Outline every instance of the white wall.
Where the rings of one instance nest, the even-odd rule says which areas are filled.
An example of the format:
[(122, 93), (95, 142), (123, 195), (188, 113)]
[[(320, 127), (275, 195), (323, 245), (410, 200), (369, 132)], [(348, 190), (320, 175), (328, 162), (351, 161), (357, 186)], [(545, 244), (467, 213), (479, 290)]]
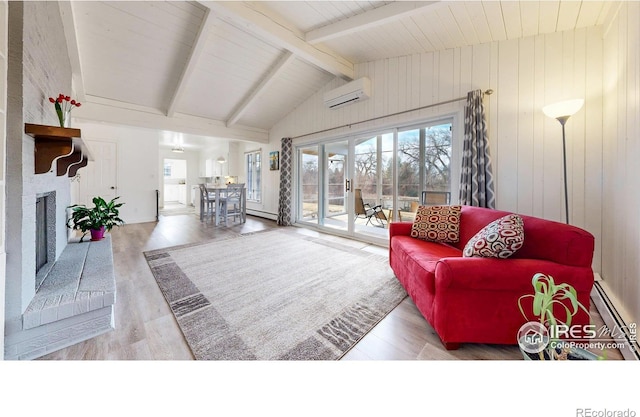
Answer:
[(636, 324), (640, 319), (640, 203), (640, 154), (640, 2), (622, 2), (620, 10), (606, 30), (604, 44), (604, 104), (603, 191), (602, 199), (588, 202), (602, 209), (602, 274), (608, 293), (627, 322)]
[[(119, 201), (124, 203), (120, 211), (121, 217), (126, 223), (135, 223), (156, 221), (156, 190), (161, 189), (161, 168), (158, 145), (161, 132), (140, 128), (124, 127), (73, 119), (72, 123), (74, 127), (81, 129), (83, 139), (91, 145), (91, 141), (100, 141), (113, 142), (117, 144), (117, 193), (120, 197)], [(83, 174), (82, 168), (78, 173)]]
[[(201, 178), (206, 179), (206, 182), (213, 182), (213, 178), (218, 176), (221, 177), (227, 176), (231, 167), (229, 166), (230, 152), (229, 141), (216, 139), (213, 143), (200, 151), (200, 166), (201, 164), (200, 174)], [(213, 175), (209, 177), (204, 176), (204, 166), (206, 160), (210, 160), (212, 165)], [(223, 158), (228, 162), (221, 164), (216, 160), (221, 157)]]

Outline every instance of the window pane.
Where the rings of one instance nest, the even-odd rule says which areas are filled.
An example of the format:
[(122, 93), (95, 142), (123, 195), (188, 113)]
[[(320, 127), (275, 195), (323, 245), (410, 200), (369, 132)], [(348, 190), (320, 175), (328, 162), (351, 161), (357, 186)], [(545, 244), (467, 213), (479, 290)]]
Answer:
[(427, 191), (425, 203), (432, 204), (447, 204), (450, 202), (451, 180), (450, 176), (451, 148), (451, 123), (433, 126), (425, 128), (425, 158), (424, 162), (425, 174), (425, 185), (424, 190)]
[(335, 153), (329, 153), (327, 167), (327, 183), (328, 203), (326, 207), (326, 216), (330, 216), (345, 213), (345, 189), (344, 191), (345, 173), (346, 155)]
[(261, 153), (257, 151), (254, 156), (255, 163), (254, 164), (254, 191), (253, 189), (254, 200), (260, 202), (261, 200), (261, 174), (262, 168)]
[(317, 147), (301, 149), (300, 156), (301, 154), (301, 190), (302, 198), (301, 202), (302, 208), (302, 220), (317, 220), (318, 216), (319, 193), (318, 176), (319, 175), (318, 154)]
[(450, 176), (451, 148), (451, 123), (444, 123), (417, 129), (402, 131), (398, 133), (398, 201), (400, 212), (415, 212), (418, 204), (422, 203), (423, 193), (425, 199), (424, 204), (450, 204), (451, 180)]
[(398, 202), (400, 211), (412, 211), (412, 202), (418, 203), (422, 187), (420, 177), (420, 153), (420, 129), (413, 130), (399, 132), (398, 137)]
[(364, 203), (376, 205), (378, 201), (377, 152), (377, 137), (362, 140), (362, 142), (355, 145), (355, 187), (361, 190)]
[(393, 190), (394, 186), (393, 179), (393, 133), (388, 133), (381, 136), (381, 159), (380, 163), (381, 175), (381, 184), (382, 188), (381, 193), (381, 199), (380, 203), (384, 209), (393, 209)]
[(257, 151), (245, 154), (246, 168), (246, 175), (247, 199), (248, 201), (259, 202), (261, 201), (261, 155), (260, 151)]

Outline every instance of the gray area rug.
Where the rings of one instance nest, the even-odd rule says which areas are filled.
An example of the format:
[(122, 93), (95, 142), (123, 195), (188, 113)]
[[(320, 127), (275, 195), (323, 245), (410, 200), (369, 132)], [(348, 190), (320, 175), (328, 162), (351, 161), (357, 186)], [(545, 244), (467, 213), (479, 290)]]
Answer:
[(148, 264), (196, 359), (201, 360), (332, 360), (339, 359), (405, 298), (406, 294), (389, 267), (387, 258), (321, 239), (306, 237), (285, 228), (227, 239), (145, 252)]

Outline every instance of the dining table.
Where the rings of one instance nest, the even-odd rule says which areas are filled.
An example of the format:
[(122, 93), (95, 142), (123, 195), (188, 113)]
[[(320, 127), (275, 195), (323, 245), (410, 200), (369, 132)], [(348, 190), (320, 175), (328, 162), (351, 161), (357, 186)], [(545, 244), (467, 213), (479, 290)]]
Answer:
[[(215, 199), (214, 210), (214, 220), (216, 226), (220, 224), (219, 212), (220, 210), (219, 205), (220, 199), (226, 197), (226, 195), (229, 187), (225, 186), (207, 185), (206, 188), (207, 192), (213, 194)], [(246, 220), (246, 187), (242, 188), (240, 203), (240, 222), (245, 224)], [(202, 202), (201, 207), (202, 209)]]

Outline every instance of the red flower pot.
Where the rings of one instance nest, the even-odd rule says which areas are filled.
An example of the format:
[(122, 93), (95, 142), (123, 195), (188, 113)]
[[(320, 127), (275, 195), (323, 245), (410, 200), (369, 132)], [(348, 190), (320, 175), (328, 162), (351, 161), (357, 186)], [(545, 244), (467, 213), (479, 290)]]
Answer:
[(103, 226), (99, 229), (95, 229), (97, 230), (92, 229), (90, 230), (91, 236), (91, 240), (94, 241), (98, 241), (104, 238), (105, 227)]

